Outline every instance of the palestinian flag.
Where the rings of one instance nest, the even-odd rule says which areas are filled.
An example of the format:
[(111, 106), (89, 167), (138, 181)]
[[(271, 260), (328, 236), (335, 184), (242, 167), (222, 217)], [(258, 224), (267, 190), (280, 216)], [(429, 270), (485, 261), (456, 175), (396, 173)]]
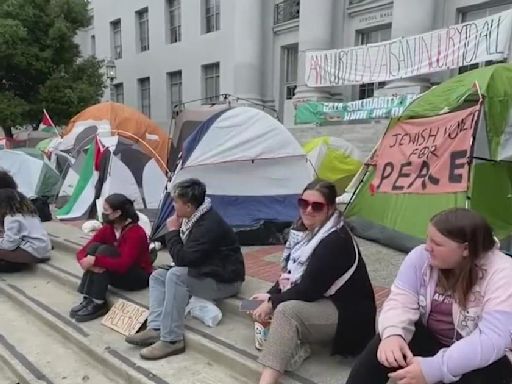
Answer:
[(39, 126), (39, 131), (58, 134), (58, 130), (57, 129), (46, 110), (47, 109), (43, 109), (43, 116)]
[(98, 152), (97, 147), (97, 140), (95, 140), (89, 147), (81, 168), (79, 174), (78, 180), (69, 199), (65, 205), (57, 211), (57, 218), (61, 220), (75, 220), (85, 217), (88, 213), (95, 196), (95, 187), (98, 177), (98, 173), (95, 169), (96, 156)]

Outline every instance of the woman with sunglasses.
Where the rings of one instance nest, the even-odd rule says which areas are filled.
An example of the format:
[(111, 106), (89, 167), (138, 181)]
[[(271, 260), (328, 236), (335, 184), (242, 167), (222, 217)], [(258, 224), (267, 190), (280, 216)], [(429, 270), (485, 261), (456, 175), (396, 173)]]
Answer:
[(376, 307), (374, 294), (365, 263), (360, 254), (357, 243), (344, 223), (342, 213), (336, 209), (336, 188), (331, 182), (315, 181), (307, 185), (298, 201), (300, 218), (291, 231), (283, 256), (283, 272), (276, 284), (266, 293), (256, 294), (252, 298), (264, 301), (252, 314), (255, 321), (262, 323), (272, 318), (269, 335), (259, 361), (264, 367), (259, 384), (273, 384), (277, 382), (285, 370), (295, 370), (310, 353), (309, 343), (332, 342), (332, 353), (348, 356), (354, 356), (360, 353), (375, 334), (375, 323)]

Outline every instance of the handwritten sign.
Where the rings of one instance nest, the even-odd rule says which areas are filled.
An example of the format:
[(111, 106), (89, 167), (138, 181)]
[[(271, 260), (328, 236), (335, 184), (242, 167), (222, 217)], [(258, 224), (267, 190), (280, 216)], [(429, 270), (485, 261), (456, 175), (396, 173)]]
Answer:
[(119, 299), (102, 320), (102, 324), (126, 336), (135, 334), (147, 318), (149, 313), (150, 312), (146, 309), (130, 302), (121, 299)]
[(311, 51), (306, 53), (306, 84), (311, 87), (334, 86), (381, 82), (445, 70), (490, 60), (500, 60), (507, 57), (512, 29), (512, 9), (489, 17), (414, 36), (396, 38), (389, 41), (344, 49), (321, 51)]
[(468, 109), (430, 118), (406, 120), (397, 124), (385, 134), (373, 160), (376, 167), (375, 177), (370, 186), (371, 190), (375, 192), (400, 193), (438, 193), (466, 191), (468, 187), (468, 177), (471, 142), (475, 125), (479, 115), (479, 105)]

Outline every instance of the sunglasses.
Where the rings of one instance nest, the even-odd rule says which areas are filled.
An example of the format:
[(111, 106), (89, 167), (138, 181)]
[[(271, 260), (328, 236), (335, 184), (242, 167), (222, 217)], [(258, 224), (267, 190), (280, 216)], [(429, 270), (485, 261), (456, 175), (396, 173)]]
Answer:
[(313, 212), (319, 212), (323, 211), (326, 206), (326, 203), (314, 201), (310, 201), (306, 199), (302, 198), (298, 198), (298, 205), (300, 209), (305, 211), (310, 207)]

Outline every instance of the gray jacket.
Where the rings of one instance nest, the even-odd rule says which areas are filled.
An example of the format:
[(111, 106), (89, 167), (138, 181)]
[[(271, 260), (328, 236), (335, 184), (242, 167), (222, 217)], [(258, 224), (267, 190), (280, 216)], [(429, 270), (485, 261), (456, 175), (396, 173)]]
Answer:
[(0, 250), (13, 250), (20, 248), (28, 252), (38, 259), (45, 260), (50, 258), (51, 245), (48, 234), (44, 228), (38, 216), (34, 216), (15, 215), (5, 217), (3, 225), (3, 233), (0, 232)]

